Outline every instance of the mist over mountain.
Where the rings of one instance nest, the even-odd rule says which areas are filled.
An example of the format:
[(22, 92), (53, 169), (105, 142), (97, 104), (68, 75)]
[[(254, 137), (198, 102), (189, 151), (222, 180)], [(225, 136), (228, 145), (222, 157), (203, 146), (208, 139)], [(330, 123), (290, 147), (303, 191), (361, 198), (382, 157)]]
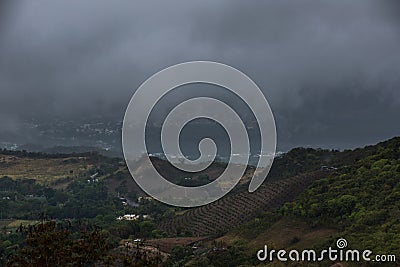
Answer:
[[(39, 1), (2, 1), (0, 21), (0, 140), (8, 146), (13, 144), (60, 145), (84, 145), (102, 147), (117, 146), (119, 136), (82, 135), (75, 130), (88, 123), (103, 122), (102, 132), (121, 123), (128, 102), (138, 86), (153, 74), (170, 65), (193, 60), (210, 60), (229, 64), (250, 76), (261, 88), (270, 104), (276, 120), (278, 135), (278, 149), (285, 151), (293, 147), (304, 146), (335, 148), (361, 147), (399, 134), (398, 114), (400, 110), (399, 80), (400, 64), (399, 43), (400, 39), (399, 6), (396, 1), (302, 1), (294, 3), (290, 1), (269, 2), (205, 1), (194, 3), (179, 1), (122, 2), (96, 1)], [(174, 101), (169, 99), (160, 110), (167, 110)], [(207, 89), (197, 89), (198, 94), (206, 93)]]
[[(255, 1), (212, 0), (194, 1), (174, 0), (120, 1), (98, 0), (0, 0), (0, 266), (332, 266), (378, 266), (400, 266), (400, 0), (285, 0)], [(207, 74), (227, 82), (239, 92), (201, 82), (176, 87), (163, 96), (154, 95), (176, 79), (195, 74), (190, 68), (166, 77), (165, 84), (147, 83), (155, 87), (139, 87), (153, 75), (171, 66), (189, 61), (214, 61), (230, 66), (248, 76), (260, 89), (268, 101), (266, 106), (261, 94), (252, 94), (255, 87), (232, 76), (223, 68), (207, 68)], [(355, 260), (355, 249), (370, 253), (371, 259)], [(291, 261), (279, 262), (282, 250)], [(321, 258), (312, 260), (313, 249), (321, 253)], [(183, 156), (197, 163), (190, 166)], [(353, 259), (342, 259), (349, 251)], [(140, 97), (130, 102), (136, 91)], [(341, 258), (330, 258), (333, 251)], [(154, 107), (151, 111), (143, 109), (146, 105)], [(202, 97), (200, 101), (187, 101)]]

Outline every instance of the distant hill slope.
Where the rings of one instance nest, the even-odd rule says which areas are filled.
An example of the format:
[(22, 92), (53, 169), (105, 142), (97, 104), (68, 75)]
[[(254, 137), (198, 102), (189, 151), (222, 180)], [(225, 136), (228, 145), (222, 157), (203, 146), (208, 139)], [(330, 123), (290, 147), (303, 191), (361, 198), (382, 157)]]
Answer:
[(40, 184), (55, 187), (61, 187), (66, 185), (78, 177), (88, 177), (97, 172), (101, 175), (109, 173), (113, 170), (117, 169), (119, 160), (105, 157), (95, 152), (80, 153), (62, 154), (58, 153), (54, 154), (50, 154), (21, 151), (0, 150), (0, 177), (6, 176), (15, 179), (31, 179)]
[(203, 236), (220, 234), (235, 228), (239, 225), (256, 217), (262, 211), (268, 211), (278, 207), (286, 202), (291, 200), (297, 196), (315, 180), (324, 177), (327, 173), (318, 171), (276, 181), (268, 182), (260, 187), (256, 192), (250, 193), (246, 190), (242, 190), (224, 197), (217, 201), (201, 207), (188, 210), (182, 215), (159, 223), (159, 228), (171, 235), (180, 235), (186, 232), (196, 236)]
[[(351, 175), (356, 171), (355, 167), (366, 163), (372, 164), (376, 160), (381, 160), (379, 164), (387, 164), (386, 160), (382, 161), (382, 153), (390, 153), (385, 156), (398, 160), (400, 151), (398, 147), (400, 138), (394, 138), (388, 141), (360, 149), (341, 151), (318, 150), (299, 148), (293, 150), (276, 160), (266, 183), (253, 193), (248, 193), (245, 186), (217, 201), (208, 205), (188, 210), (184, 213), (173, 218), (159, 223), (159, 228), (172, 235), (181, 235), (186, 232), (196, 236), (201, 235), (211, 235), (224, 233), (244, 223), (253, 219), (262, 212), (270, 211), (298, 197), (312, 184), (317, 184), (321, 181), (326, 181), (325, 177), (338, 177), (346, 174), (349, 179), (353, 179)], [(313, 195), (314, 191), (305, 191), (309, 193), (308, 197), (315, 200), (314, 205), (318, 205), (321, 200), (317, 200)], [(347, 190), (355, 190), (361, 185), (353, 181)], [(321, 190), (335, 190), (325, 184)], [(318, 215), (321, 211), (312, 206), (314, 213)], [(341, 191), (336, 191), (339, 196)], [(325, 168), (329, 170), (320, 171)], [(362, 193), (356, 190), (357, 194)], [(379, 175), (378, 171), (375, 175)]]
[(63, 157), (40, 157), (36, 154), (32, 154), (28, 156), (24, 156), (21, 154), (9, 154), (0, 152), (0, 177), (7, 176), (14, 179), (23, 178), (27, 178), (34, 179), (41, 184), (53, 182), (56, 180), (63, 179), (76, 176), (89, 169), (93, 165), (88, 156), (73, 156), (71, 155)]
[[(326, 172), (325, 176), (317, 177), (305, 190), (292, 200), (275, 209), (260, 209), (259, 214), (220, 237), (213, 242), (217, 244), (221, 242), (226, 252), (213, 252), (212, 247), (208, 253), (194, 257), (191, 262), (194, 267), (197, 262), (206, 262), (211, 265), (230, 262), (234, 262), (238, 265), (256, 265), (260, 263), (255, 261), (255, 253), (267, 243), (268, 248), (291, 250), (313, 249), (318, 252), (331, 247), (335, 248), (337, 239), (342, 238), (347, 240), (347, 249), (370, 250), (376, 255), (396, 255), (396, 262), (381, 263), (380, 266), (400, 266), (400, 136), (373, 146), (340, 152), (335, 152), (336, 156), (330, 161), (340, 168), (334, 171)], [(327, 261), (316, 263), (307, 262), (299, 265), (295, 262), (290, 263), (286, 266), (330, 266), (337, 262)], [(375, 262), (347, 262), (342, 266), (379, 266)], [(265, 266), (285, 266), (276, 262), (265, 262)], [(214, 227), (219, 227), (220, 222), (214, 219)], [(214, 210), (213, 217), (217, 218), (221, 215), (214, 212), (220, 208)], [(197, 214), (194, 209), (191, 214)], [(227, 197), (225, 201), (232, 201)], [(288, 163), (297, 159), (293, 158)], [(246, 214), (242, 212), (237, 214)]]

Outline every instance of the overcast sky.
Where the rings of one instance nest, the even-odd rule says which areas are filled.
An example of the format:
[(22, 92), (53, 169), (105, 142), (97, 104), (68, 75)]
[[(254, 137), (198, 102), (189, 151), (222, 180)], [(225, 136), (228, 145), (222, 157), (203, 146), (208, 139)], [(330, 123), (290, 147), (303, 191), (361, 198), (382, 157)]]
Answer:
[(400, 6), (399, 1), (368, 1), (364, 0), (342, 1), (231, 1), (153, 1), (63, 0), (3, 1), (0, 5), (0, 115), (1, 131), (16, 130), (19, 122), (33, 118), (50, 119), (58, 117), (79, 118), (83, 116), (106, 115), (120, 120), (135, 89), (152, 74), (170, 65), (193, 60), (209, 60), (225, 63), (241, 70), (251, 77), (263, 91), (274, 113), (278, 130), (278, 141), (280, 147), (316, 146), (345, 148), (373, 143), (400, 134)]

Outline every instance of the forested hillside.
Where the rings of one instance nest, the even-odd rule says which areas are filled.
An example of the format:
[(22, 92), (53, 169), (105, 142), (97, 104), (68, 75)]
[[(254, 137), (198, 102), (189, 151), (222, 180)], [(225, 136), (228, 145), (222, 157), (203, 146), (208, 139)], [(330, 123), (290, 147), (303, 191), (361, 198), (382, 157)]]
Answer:
[[(351, 151), (335, 152), (331, 162), (334, 162), (337, 169), (326, 171), (326, 176), (315, 180), (307, 189), (293, 200), (272, 211), (261, 213), (254, 219), (242, 225), (218, 239), (220, 246), (228, 248), (223, 252), (217, 253), (211, 252), (192, 261), (193, 265), (197, 262), (206, 262), (211, 265), (222, 266), (224, 262), (235, 262), (239, 264), (258, 264), (255, 258), (256, 248), (262, 248), (265, 243), (276, 249), (313, 249), (320, 251), (330, 246), (335, 247), (336, 239), (343, 238), (347, 240), (349, 248), (363, 250), (368, 249), (377, 254), (392, 254), (397, 255), (397, 261), (400, 253), (400, 138), (395, 138), (377, 145)], [(327, 266), (335, 263), (327, 261), (323, 263), (306, 263), (301, 266)], [(379, 266), (396, 266), (400, 262), (394, 263), (379, 264)], [(267, 264), (267, 266), (282, 266), (277, 261)], [(348, 263), (344, 266), (359, 266), (360, 263)], [(376, 263), (363, 263), (363, 266), (377, 266)], [(289, 266), (298, 266), (298, 262), (293, 264)], [(307, 157), (306, 153), (301, 156)]]
[[(184, 209), (168, 206), (146, 197), (138, 188), (120, 159), (110, 159), (97, 154), (51, 155), (22, 152), (2, 151), (0, 187), (0, 219), (2, 230), (0, 234), (0, 263), (22, 262), (21, 256), (34, 252), (33, 243), (42, 241), (29, 238), (56, 236), (53, 242), (67, 244), (74, 250), (78, 246), (79, 233), (75, 231), (84, 225), (84, 234), (95, 233), (105, 246), (101, 246), (101, 257), (89, 256), (88, 261), (118, 261), (121, 257), (134, 267), (137, 262), (162, 262), (167, 266), (208, 266), (259, 265), (255, 252), (266, 244), (278, 249), (303, 248), (321, 250), (329, 246), (334, 246), (337, 239), (343, 237), (347, 239), (350, 248), (369, 249), (375, 253), (400, 255), (400, 138), (394, 138), (373, 146), (352, 150), (341, 151), (304, 148), (296, 148), (276, 159), (266, 182), (254, 193), (247, 193), (249, 178), (254, 168), (249, 166), (246, 176), (232, 192), (220, 200), (200, 208)], [(215, 163), (212, 169), (192, 177), (193, 185), (210, 181), (223, 169), (223, 163)], [(163, 169), (175, 183), (192, 181), (183, 178), (186, 174), (174, 171), (160, 159), (153, 159), (158, 168)], [(162, 251), (158, 244), (165, 244), (172, 239), (177, 247)], [(126, 214), (138, 215), (131, 220), (121, 219)], [(49, 235), (39, 231), (51, 226)], [(62, 226), (53, 228), (48, 222), (54, 222)], [(143, 257), (133, 257), (128, 255), (154, 255)], [(187, 240), (201, 240), (194, 245)], [(280, 266), (277, 262), (263, 264)], [(71, 256), (70, 261), (81, 260)], [(324, 262), (322, 267), (334, 262)], [(183, 239), (191, 236), (196, 238)]]

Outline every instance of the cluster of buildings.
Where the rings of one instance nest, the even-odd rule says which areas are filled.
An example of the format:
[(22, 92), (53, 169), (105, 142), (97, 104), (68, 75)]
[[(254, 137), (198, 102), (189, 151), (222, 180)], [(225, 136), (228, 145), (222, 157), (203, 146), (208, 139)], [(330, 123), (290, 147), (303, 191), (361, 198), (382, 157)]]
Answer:
[(129, 214), (125, 214), (125, 215), (117, 217), (117, 220), (122, 221), (122, 220), (133, 221), (139, 220), (142, 216), (143, 219), (149, 219), (149, 215), (143, 215)]

